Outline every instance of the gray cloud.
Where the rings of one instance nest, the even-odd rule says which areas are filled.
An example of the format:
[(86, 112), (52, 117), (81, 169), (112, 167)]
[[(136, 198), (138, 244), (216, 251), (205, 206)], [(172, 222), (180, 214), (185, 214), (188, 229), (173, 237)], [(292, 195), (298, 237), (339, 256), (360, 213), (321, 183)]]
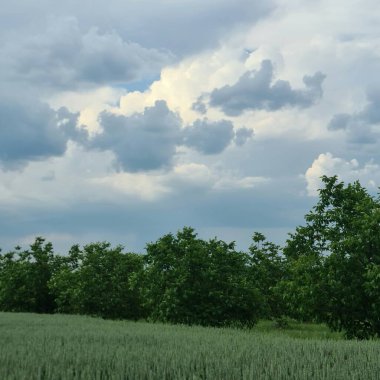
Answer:
[(248, 71), (239, 78), (238, 82), (231, 86), (227, 85), (221, 88), (213, 90), (210, 95), (210, 106), (221, 108), (226, 115), (237, 116), (248, 110), (260, 110), (275, 111), (285, 107), (293, 107), (306, 108), (311, 106), (323, 95), (322, 83), (326, 76), (319, 71), (312, 76), (304, 76), (303, 81), (305, 85), (305, 89), (292, 89), (289, 81), (278, 80), (272, 84), (273, 78), (273, 66), (270, 60), (264, 60), (259, 71)]
[(91, 28), (83, 33), (75, 18), (57, 19), (48, 25), (47, 30), (42, 33), (24, 37), (2, 47), (1, 52), (4, 58), (1, 63), (8, 76), (13, 82), (26, 82), (40, 86), (71, 88), (92, 84), (96, 85), (118, 83), (124, 83), (159, 73), (162, 67), (173, 59), (172, 55), (166, 52), (155, 49), (148, 49), (122, 38), (116, 31), (102, 32), (97, 28)]
[(2, 36), (12, 35), (22, 33), (27, 36), (30, 31), (40, 30), (46, 21), (46, 15), (55, 15), (60, 18), (75, 15), (78, 19), (79, 24), (88, 30), (95, 25), (102, 30), (115, 30), (126, 41), (134, 41), (145, 47), (156, 47), (170, 50), (176, 55), (181, 56), (194, 53), (203, 49), (215, 46), (224, 35), (230, 36), (234, 29), (250, 26), (258, 20), (268, 15), (274, 7), (274, 1), (262, 0), (237, 0), (233, 2), (229, 0), (206, 1), (200, 0), (181, 0), (180, 2), (159, 0), (153, 2), (116, 0), (95, 3), (91, 0), (83, 0), (79, 8), (77, 0), (67, 0), (59, 3), (48, 0), (35, 0), (31, 3), (26, 0), (20, 0), (16, 2), (4, 2), (0, 10), (0, 41)]
[[(38, 208), (22, 205), (22, 209), (2, 210), (0, 214), (0, 237), (3, 248), (8, 249), (23, 241), (27, 235), (31, 241), (34, 236), (46, 236), (58, 245), (59, 249), (65, 250), (74, 243), (86, 243), (96, 240), (106, 240), (116, 244), (124, 244), (128, 250), (132, 249), (142, 251), (146, 243), (157, 239), (165, 233), (174, 232), (183, 226), (190, 225), (198, 229), (215, 228), (222, 232), (213, 232), (210, 238), (217, 234), (221, 239), (226, 238), (222, 231), (226, 226), (236, 230), (244, 228), (248, 241), (254, 230), (266, 227), (285, 227), (285, 232), (289, 232), (303, 220), (303, 216), (312, 205), (309, 197), (300, 198), (298, 194), (304, 186), (303, 180), (297, 178), (295, 183), (284, 183), (280, 180), (257, 189), (237, 189), (214, 192), (201, 192), (185, 187), (176, 189), (170, 196), (159, 202), (145, 202), (116, 195), (118, 202), (94, 202), (89, 199), (84, 201), (70, 203), (63, 210), (62, 207)], [(64, 241), (60, 240), (61, 235), (67, 235)]]
[(145, 108), (144, 113), (137, 113), (131, 116), (127, 116), (117, 115), (105, 112), (100, 115), (100, 122), (103, 128), (103, 132), (95, 137), (91, 144), (92, 147), (104, 150), (110, 150), (115, 154), (118, 167), (125, 171), (135, 172), (145, 170), (152, 170), (170, 166), (178, 144), (181, 142), (181, 126), (182, 122), (179, 116), (175, 113), (169, 110), (165, 101), (156, 101), (155, 106)]
[(241, 146), (245, 144), (253, 135), (253, 131), (254, 130), (243, 127), (238, 129), (235, 134), (235, 138), (234, 140), (236, 145)]
[(328, 125), (328, 129), (333, 131), (335, 130), (346, 129), (351, 119), (351, 115), (344, 113), (340, 114), (335, 114), (331, 120)]
[(183, 144), (195, 149), (200, 152), (206, 154), (214, 154), (221, 153), (231, 142), (235, 135), (232, 122), (225, 120), (214, 122), (205, 119), (195, 121), (193, 124), (185, 128), (183, 132), (184, 136)]
[(233, 140), (237, 145), (241, 145), (252, 135), (248, 131), (240, 130), (235, 134), (232, 122), (224, 120), (212, 122), (207, 120), (198, 120), (192, 125), (185, 127), (179, 115), (169, 109), (165, 101), (156, 101), (155, 106), (145, 108), (144, 112), (128, 116), (113, 114), (105, 111), (100, 114), (99, 119), (103, 131), (90, 139), (87, 130), (78, 124), (79, 113), (71, 113), (68, 109), (63, 107), (55, 111), (46, 104), (30, 99), (21, 102), (5, 98), (0, 100), (0, 160), (3, 166), (11, 169), (21, 167), (29, 161), (45, 159), (54, 156), (64, 156), (69, 139), (89, 149), (106, 150), (112, 151), (115, 155), (117, 169), (129, 172), (146, 171), (171, 167), (178, 146), (185, 145), (205, 154), (220, 154)]
[(380, 124), (380, 90), (372, 90), (367, 92), (367, 98), (368, 104), (364, 107), (362, 111), (353, 114), (341, 113), (335, 114), (330, 121), (327, 127), (330, 131), (345, 130), (347, 135), (348, 141), (357, 144), (367, 144), (374, 143), (378, 140), (380, 136), (378, 128), (375, 127)]
[(78, 126), (79, 113), (73, 113), (69, 111), (66, 107), (61, 107), (56, 113), (56, 118), (58, 122), (58, 125), (64, 134), (65, 134), (66, 138), (79, 143), (83, 145), (87, 145), (89, 136), (88, 131), (82, 126)]
[(202, 95), (197, 98), (197, 99), (192, 105), (191, 109), (203, 115), (206, 114), (207, 110), (206, 103), (205, 105), (204, 95)]
[(66, 150), (66, 146), (69, 139), (76, 141), (80, 139), (83, 143), (86, 138), (86, 132), (82, 129), (77, 129), (77, 121), (78, 115), (72, 114), (65, 108), (55, 111), (47, 105), (31, 99), (17, 100), (10, 98), (0, 98), (0, 160), (3, 166), (7, 168), (16, 168), (21, 167), (29, 161), (45, 159), (54, 156), (60, 156), (64, 154)]
[(110, 150), (115, 154), (117, 167), (120, 170), (131, 172), (147, 171), (171, 167), (178, 146), (184, 145), (206, 155), (219, 154), (233, 141), (239, 146), (243, 145), (252, 135), (252, 131), (242, 127), (235, 133), (232, 122), (227, 120), (211, 121), (207, 119), (197, 120), (191, 125), (183, 127), (183, 122), (179, 115), (170, 110), (165, 101), (160, 100), (152, 107), (148, 107), (141, 113), (136, 113), (131, 116), (118, 115), (105, 112), (101, 113), (99, 120), (103, 130), (100, 134), (96, 135), (88, 144), (91, 149)]

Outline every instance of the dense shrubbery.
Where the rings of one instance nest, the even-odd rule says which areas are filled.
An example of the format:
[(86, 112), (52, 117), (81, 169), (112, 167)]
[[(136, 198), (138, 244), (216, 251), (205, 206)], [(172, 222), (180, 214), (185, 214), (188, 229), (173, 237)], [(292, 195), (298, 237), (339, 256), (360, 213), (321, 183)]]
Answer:
[(124, 252), (123, 247), (112, 248), (109, 243), (95, 243), (83, 247), (73, 246), (67, 255), (54, 255), (52, 245), (39, 238), (25, 252), (18, 247), (12, 252), (0, 255), (0, 311), (29, 311), (45, 313), (58, 312), (101, 316), (105, 318), (136, 319), (146, 318), (165, 322), (221, 326), (230, 325), (251, 326), (260, 318), (276, 319), (280, 324), (285, 316), (300, 320), (325, 322), (334, 330), (344, 331), (347, 337), (365, 338), (380, 336), (380, 200), (369, 195), (357, 182), (346, 186), (334, 177), (323, 177), (324, 185), (317, 204), (306, 216), (306, 224), (297, 228), (290, 236), (284, 248), (268, 242), (262, 234), (255, 233), (248, 252), (238, 252), (233, 244), (214, 239), (207, 241), (198, 238), (193, 229), (185, 228), (175, 235), (169, 234), (147, 245), (145, 255)]

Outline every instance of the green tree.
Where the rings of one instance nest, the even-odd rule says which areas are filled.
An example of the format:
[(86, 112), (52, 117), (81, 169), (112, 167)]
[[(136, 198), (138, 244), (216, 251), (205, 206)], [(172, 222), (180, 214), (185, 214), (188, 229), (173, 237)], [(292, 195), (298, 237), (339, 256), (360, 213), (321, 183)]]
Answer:
[(292, 260), (293, 266), (304, 267), (305, 272), (293, 270), (293, 274), (299, 273), (292, 280), (295, 289), (302, 289), (305, 308), (318, 319), (328, 323), (332, 329), (345, 331), (346, 337), (366, 338), (380, 334), (379, 316), (377, 306), (380, 293), (377, 284), (377, 273), (380, 263), (380, 209), (379, 200), (369, 195), (366, 189), (357, 182), (345, 186), (343, 182), (339, 182), (336, 177), (323, 177), (324, 188), (319, 191), (319, 201), (310, 213), (306, 215), (306, 226), (297, 228), (296, 233), (291, 236), (284, 252)]
[(255, 286), (259, 291), (262, 296), (261, 309), (261, 317), (266, 318), (279, 320), (287, 314), (283, 298), (282, 289), (279, 285), (286, 275), (286, 265), (284, 257), (281, 255), (280, 246), (267, 241), (263, 234), (256, 232), (252, 238), (253, 242), (249, 249), (249, 254), (250, 274), (254, 282)]
[(256, 321), (258, 313), (258, 293), (249, 278), (247, 268), (247, 255), (236, 251), (233, 243), (229, 244), (216, 239), (206, 241), (199, 239), (192, 228), (185, 228), (175, 236), (171, 234), (165, 235), (156, 242), (147, 245), (145, 280), (145, 300), (152, 319), (175, 323), (197, 324), (218, 326), (230, 324), (252, 324)]
[(0, 256), (0, 309), (6, 311), (25, 311), (43, 313), (49, 313), (53, 312), (55, 305), (54, 299), (48, 287), (48, 283), (51, 277), (59, 265), (58, 260), (53, 251), (53, 247), (51, 243), (45, 243), (44, 238), (38, 237), (29, 249), (22, 251), (19, 246), (13, 251)]
[(55, 273), (49, 281), (48, 285), (54, 297), (56, 305), (55, 311), (60, 313), (75, 314), (81, 314), (80, 285), (80, 271), (79, 269), (81, 264), (82, 252), (78, 245), (73, 245), (69, 251), (68, 255), (61, 257), (59, 269)]
[(88, 244), (81, 251), (78, 246), (73, 246), (68, 256), (64, 261), (59, 272), (51, 280), (49, 285), (57, 300), (57, 310), (61, 312), (77, 313), (100, 316), (104, 318), (123, 319), (140, 319), (143, 315), (141, 304), (139, 280), (143, 267), (143, 257), (136, 254), (123, 252), (123, 247), (119, 246), (112, 248), (109, 242)]
[(324, 259), (315, 254), (310, 253), (308, 254), (300, 255), (296, 258), (292, 257), (288, 257), (286, 261), (286, 274), (278, 284), (278, 291), (282, 296), (282, 303), (286, 312), (287, 316), (301, 321), (308, 322), (312, 321), (316, 322), (320, 321), (324, 322), (326, 320), (320, 316), (325, 315), (327, 304), (327, 289), (323, 278), (324, 266), (323, 268)]

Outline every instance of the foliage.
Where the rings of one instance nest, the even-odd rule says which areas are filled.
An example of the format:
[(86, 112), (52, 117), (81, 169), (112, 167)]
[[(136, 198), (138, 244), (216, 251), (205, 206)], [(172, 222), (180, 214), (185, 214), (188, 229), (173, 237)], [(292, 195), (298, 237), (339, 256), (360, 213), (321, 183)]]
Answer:
[(44, 244), (44, 239), (39, 237), (35, 241), (28, 250), (23, 251), (18, 247), (13, 251), (0, 256), (0, 309), (7, 311), (22, 311), (50, 313), (53, 312), (55, 305), (54, 299), (47, 285), (56, 268), (59, 264), (54, 256), (52, 244), (48, 243)]
[[(380, 208), (379, 201), (370, 196), (366, 190), (357, 182), (346, 186), (335, 177), (322, 177), (325, 187), (319, 191), (319, 202), (306, 217), (306, 226), (297, 228), (296, 232), (289, 240), (285, 252), (289, 258), (294, 275), (291, 282), (294, 291), (300, 290), (301, 302), (307, 308), (309, 313), (320, 320), (328, 323), (331, 328), (345, 331), (347, 337), (366, 338), (380, 334), (379, 311), (377, 305), (380, 294), (377, 284), (377, 275), (380, 262)], [(298, 266), (304, 270), (294, 271)]]
[(323, 282), (321, 278), (323, 270), (321, 266), (321, 259), (317, 255), (309, 254), (307, 255), (301, 255), (295, 259), (290, 257), (286, 262), (287, 274), (279, 283), (278, 288), (283, 297), (284, 308), (288, 316), (300, 321), (322, 321), (319, 317), (322, 312), (325, 308), (326, 294)]
[(264, 235), (256, 232), (252, 237), (253, 243), (249, 249), (249, 272), (255, 286), (259, 291), (262, 297), (261, 308), (261, 318), (276, 318), (280, 324), (282, 322), (282, 318), (286, 313), (282, 290), (279, 286), (280, 282), (286, 274), (286, 264), (283, 256), (281, 255), (279, 246), (267, 241)]
[(140, 291), (136, 282), (143, 268), (143, 260), (140, 255), (129, 253), (123, 253), (123, 247), (110, 248), (110, 243), (103, 242), (86, 245), (81, 252), (78, 246), (72, 247), (59, 272), (51, 280), (49, 284), (55, 295), (57, 301), (58, 311), (63, 312), (87, 314), (100, 316), (106, 318), (117, 318), (138, 319), (144, 315), (141, 308)]
[(78, 245), (74, 245), (70, 250), (67, 256), (61, 258), (60, 268), (48, 282), (48, 286), (55, 299), (56, 305), (56, 312), (67, 313), (80, 313), (81, 311), (80, 303), (81, 303), (79, 291), (78, 291), (81, 283), (79, 267), (80, 266), (82, 253)]
[(166, 322), (220, 326), (228, 324), (238, 324), (249, 325), (255, 323), (258, 315), (259, 297), (257, 292), (249, 278), (246, 263), (248, 258), (245, 254), (235, 251), (233, 243), (229, 244), (215, 239), (208, 241), (198, 239), (192, 228), (185, 228), (174, 236), (170, 234), (164, 236), (154, 243), (148, 244), (147, 248), (145, 278), (145, 300), (152, 319)]

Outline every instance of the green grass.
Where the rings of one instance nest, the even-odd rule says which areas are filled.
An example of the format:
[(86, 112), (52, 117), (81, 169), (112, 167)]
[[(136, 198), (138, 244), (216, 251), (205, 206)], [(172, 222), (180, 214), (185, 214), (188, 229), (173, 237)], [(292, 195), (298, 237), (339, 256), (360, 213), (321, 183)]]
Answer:
[(293, 324), (286, 330), (274, 329), (270, 322), (262, 322), (252, 330), (220, 329), (152, 324), (140, 322), (108, 321), (94, 318), (77, 316), (0, 313), (0, 379), (95, 379), (214, 379), (300, 379), (304, 380), (311, 379), (380, 379), (380, 343), (376, 341), (359, 342), (341, 340), (339, 334), (332, 334), (323, 326)]
[(254, 327), (253, 331), (261, 332), (269, 334), (273, 334), (277, 336), (282, 336), (286, 337), (302, 339), (335, 340), (343, 340), (343, 333), (331, 332), (327, 326), (319, 324), (305, 323), (289, 322), (288, 326), (284, 329), (276, 328), (272, 321), (261, 321)]

